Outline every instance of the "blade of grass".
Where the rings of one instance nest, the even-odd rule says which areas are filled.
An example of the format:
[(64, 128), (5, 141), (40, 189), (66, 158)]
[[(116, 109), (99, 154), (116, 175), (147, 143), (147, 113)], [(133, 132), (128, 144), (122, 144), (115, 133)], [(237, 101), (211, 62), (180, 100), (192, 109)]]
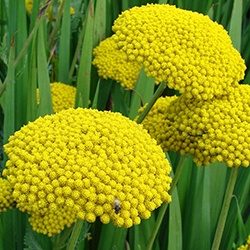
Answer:
[(101, 40), (102, 41), (106, 36), (106, 15), (107, 11), (106, 6), (106, 1), (100, 0), (96, 0), (95, 14), (94, 21), (94, 38), (93, 47), (97, 46)]
[(172, 197), (172, 201), (169, 205), (169, 224), (168, 243), (168, 249), (182, 250), (182, 226), (181, 213), (180, 204), (179, 202), (177, 189), (176, 187), (173, 191)]
[[(165, 214), (168, 207), (168, 204), (166, 203), (162, 205), (159, 210), (159, 213), (156, 219), (156, 222), (151, 232), (151, 236), (148, 242), (147, 243), (146, 249), (149, 250), (153, 249), (154, 242), (158, 233), (160, 227)], [(174, 177), (172, 181), (170, 190), (169, 191), (170, 196), (176, 186), (181, 175), (183, 169), (185, 165), (186, 159), (188, 159), (188, 156), (181, 156), (175, 171)]]
[(68, 76), (70, 64), (70, 47), (71, 31), (70, 26), (71, 28), (70, 22), (71, 24), (70, 9), (70, 0), (65, 0), (65, 2), (63, 12), (62, 23), (60, 31), (59, 49), (58, 56), (58, 80), (61, 82), (67, 83), (68, 81)]
[[(48, 73), (47, 60), (45, 47), (44, 40), (44, 29), (43, 24), (45, 24), (46, 23), (42, 22), (38, 30), (38, 37), (37, 42), (38, 40), (37, 47), (37, 64), (39, 95), (39, 96), (38, 116), (42, 116), (46, 114), (51, 114), (52, 112), (52, 103), (50, 89), (50, 81)], [(45, 21), (43, 16), (42, 18), (44, 22)]]
[(161, 83), (157, 89), (153, 96), (143, 111), (137, 119), (136, 121), (137, 123), (141, 123), (144, 119), (154, 104), (161, 95), (165, 89), (166, 88), (166, 84), (165, 83)]
[(85, 28), (86, 18), (83, 18), (82, 21), (82, 27), (79, 34), (77, 42), (77, 45), (75, 50), (74, 57), (73, 57), (69, 72), (69, 82), (72, 82), (73, 78), (73, 76), (76, 64), (77, 64), (77, 61), (80, 56), (81, 50), (82, 45), (85, 32)]
[(4, 110), (4, 143), (6, 143), (10, 135), (14, 133), (15, 129), (15, 71), (13, 63), (14, 61), (15, 53), (15, 49), (14, 38), (13, 38), (10, 49), (7, 75), (4, 83), (5, 85), (5, 91), (2, 97), (1, 102), (2, 106)]
[(248, 236), (245, 225), (244, 224), (243, 217), (242, 219), (242, 214), (241, 214), (242, 212), (239, 205), (238, 200), (236, 196), (233, 196), (234, 200), (235, 199), (237, 210), (237, 226), (238, 238), (241, 244), (242, 243), (243, 243), (247, 237)]
[(119, 85), (118, 83), (114, 82), (112, 88), (111, 94), (112, 102), (112, 111), (115, 112), (119, 112), (126, 116), (128, 116), (129, 110), (130, 96), (130, 92)]
[[(190, 157), (186, 159), (185, 168), (183, 168), (182, 173), (182, 177), (179, 179), (178, 184), (178, 195), (180, 206), (183, 214), (185, 211), (186, 207), (190, 207), (190, 199), (188, 195), (189, 190), (190, 186), (190, 182), (192, 174), (192, 171), (193, 161), (192, 157)], [(176, 166), (173, 161), (171, 161), (173, 166)]]
[[(16, 72), (17, 73), (16, 77), (16, 81), (15, 96), (16, 94), (15, 103), (16, 107), (15, 108), (15, 120), (16, 118), (15, 125), (16, 129), (18, 129), (28, 120), (26, 119), (27, 113), (27, 86), (28, 74), (27, 53), (21, 60), (19, 65), (17, 65)], [(26, 41), (27, 35), (27, 24), (25, 10), (24, 1), (23, 1), (17, 4), (17, 16), (16, 45), (16, 49), (17, 53), (22, 50), (23, 47)]]
[(129, 114), (129, 118), (133, 120), (138, 114), (138, 111), (141, 106), (144, 105), (149, 102), (154, 92), (154, 88), (155, 84), (154, 83), (154, 79), (152, 78), (147, 77), (145, 72), (143, 68), (142, 68), (139, 75), (135, 88), (132, 95), (131, 101)]
[(40, 1), (38, 0), (33, 0), (33, 5), (32, 12), (30, 18), (30, 24), (29, 29), (30, 31), (34, 28), (36, 21), (39, 11), (39, 7)]
[[(250, 202), (249, 198), (250, 196), (250, 180), (249, 169), (248, 169), (243, 168), (239, 169), (239, 174), (234, 192), (234, 196), (236, 196), (237, 197), (240, 208), (243, 214), (249, 214), (249, 210)], [(237, 207), (235, 202), (232, 202), (230, 206), (229, 214), (228, 214), (224, 232), (223, 237), (221, 243), (221, 249), (229, 249), (231, 248), (237, 234), (237, 229), (236, 231), (237, 226), (236, 221), (237, 217), (235, 216), (237, 213)]]
[(229, 34), (232, 40), (234, 46), (239, 52), (241, 49), (241, 45), (242, 23), (242, 0), (234, 0), (234, 3), (231, 18), (229, 32)]
[(187, 218), (185, 222), (186, 224), (185, 230), (189, 227), (188, 241), (185, 246), (189, 249), (197, 249), (210, 250), (211, 242), (210, 240), (211, 236), (211, 228), (210, 211), (211, 207), (210, 198), (210, 177), (211, 173), (210, 168), (206, 167), (202, 167), (198, 168), (194, 166), (196, 168), (194, 172), (195, 174), (195, 187), (191, 190), (192, 194), (191, 202), (193, 206), (189, 208), (191, 211), (191, 216)]
[(109, 103), (108, 105), (109, 98), (111, 94), (112, 80), (110, 80), (100, 79), (100, 86), (98, 100), (97, 109), (100, 110), (111, 109), (111, 107), (108, 107)]
[(233, 6), (234, 5), (234, 1), (226, 1), (223, 7), (223, 12), (221, 20), (221, 24), (228, 30), (231, 18)]
[(31, 53), (29, 60), (29, 70), (28, 87), (29, 91), (27, 93), (27, 120), (30, 121), (34, 121), (37, 116), (37, 111), (38, 113), (37, 106), (37, 60), (37, 56), (36, 49), (37, 41), (36, 36), (34, 36), (32, 44)]
[(76, 102), (76, 106), (79, 106), (80, 101), (79, 99), (81, 98), (82, 107), (88, 107), (90, 98), (89, 96), (90, 94), (91, 70), (92, 55), (93, 43), (93, 38), (94, 16), (94, 8), (93, 1), (91, 0), (89, 2), (86, 24), (86, 27), (82, 49), (79, 70), (77, 76), (77, 85)]
[(119, 228), (114, 226), (110, 223), (111, 224), (103, 225), (102, 224), (101, 235), (99, 240), (98, 249), (99, 250), (105, 250), (110, 249), (123, 250), (125, 245), (125, 241), (127, 233), (127, 229), (123, 228)]
[(97, 109), (98, 104), (98, 100), (100, 85), (100, 79), (97, 84), (96, 90), (92, 105), (92, 108)]
[(62, 4), (59, 5), (59, 8), (55, 22), (55, 23), (51, 32), (49, 36), (49, 48), (52, 48), (54, 43), (56, 39), (56, 36), (60, 28), (61, 21), (63, 14), (64, 4), (65, 0), (63, 0)]
[(237, 178), (238, 173), (238, 169), (236, 168), (232, 168), (231, 171), (230, 177), (228, 182), (224, 198), (223, 203), (220, 214), (216, 230), (212, 246), (212, 250), (218, 250), (220, 246), (221, 240), (223, 233), (230, 205), (234, 189)]
[(221, 206), (222, 206), (223, 199), (226, 185), (228, 169), (225, 164), (219, 163), (214, 163), (206, 167), (209, 167), (211, 172), (211, 177), (210, 181), (211, 183), (210, 187), (211, 187), (210, 191), (211, 215), (211, 232), (214, 233), (215, 231), (219, 215)]

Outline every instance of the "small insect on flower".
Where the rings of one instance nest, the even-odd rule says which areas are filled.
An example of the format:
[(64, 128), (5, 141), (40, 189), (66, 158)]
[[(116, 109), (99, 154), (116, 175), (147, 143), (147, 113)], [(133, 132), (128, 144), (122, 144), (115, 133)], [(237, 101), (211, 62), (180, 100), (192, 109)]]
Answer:
[(116, 214), (118, 214), (120, 212), (121, 208), (120, 200), (116, 198), (115, 197), (114, 204), (114, 209)]

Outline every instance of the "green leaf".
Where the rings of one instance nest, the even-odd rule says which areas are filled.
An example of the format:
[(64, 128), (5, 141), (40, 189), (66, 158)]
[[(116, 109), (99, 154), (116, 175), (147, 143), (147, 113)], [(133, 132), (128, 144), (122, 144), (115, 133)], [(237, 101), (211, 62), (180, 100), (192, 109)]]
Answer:
[(102, 41), (106, 36), (106, 16), (107, 12), (106, 5), (107, 5), (106, 1), (100, 0), (96, 0), (96, 4), (94, 20), (94, 38), (93, 47), (97, 46), (101, 40)]
[(130, 97), (130, 93), (129, 91), (124, 89), (121, 85), (115, 82), (113, 85), (111, 93), (112, 103), (112, 111), (115, 112), (119, 112), (126, 116), (128, 116), (129, 110)]
[(231, 18), (230, 26), (229, 30), (229, 34), (232, 40), (234, 46), (239, 52), (241, 49), (241, 45), (242, 21), (242, 0), (234, 0), (234, 3)]
[(172, 201), (169, 205), (169, 221), (168, 240), (168, 249), (182, 250), (182, 222), (180, 205), (178, 195), (177, 189), (175, 188), (172, 194)]
[[(87, 17), (85, 33), (84, 38), (80, 62), (79, 70), (77, 76), (77, 86), (76, 103), (76, 107), (80, 102), (82, 103), (82, 107), (89, 107), (90, 95), (91, 71), (92, 55), (93, 43), (93, 39), (94, 17), (94, 8), (93, 1), (91, 0), (89, 2)], [(78, 100), (81, 99), (81, 101)]]
[(58, 80), (61, 82), (68, 83), (69, 70), (70, 64), (70, 45), (71, 33), (70, 26), (71, 28), (70, 21), (71, 23), (70, 10), (70, 0), (65, 0), (63, 15), (62, 19), (62, 23), (60, 31), (59, 49), (58, 56)]
[(45, 46), (44, 41), (44, 29), (43, 25), (44, 23), (42, 22), (38, 30), (38, 37), (37, 42), (38, 40), (37, 47), (37, 63), (38, 77), (39, 97), (39, 101), (38, 116), (42, 116), (46, 114), (51, 114), (52, 112), (52, 103), (50, 89), (50, 78), (49, 80), (47, 61)]
[(123, 228), (119, 228), (110, 223), (111, 224), (102, 225), (100, 238), (98, 246), (98, 250), (116, 249), (117, 250), (124, 250), (125, 242), (127, 233), (127, 229)]
[(10, 135), (14, 133), (15, 129), (15, 81), (15, 77), (14, 60), (15, 54), (14, 39), (10, 48), (8, 67), (7, 75), (4, 83), (6, 89), (2, 97), (1, 102), (4, 112), (4, 140), (3, 138), (4, 143), (6, 143)]
[(108, 103), (111, 93), (112, 84), (112, 80), (110, 80), (100, 79), (99, 93), (98, 100), (98, 104), (97, 106), (98, 110), (105, 110), (107, 106), (107, 109), (111, 109), (111, 107), (108, 107), (109, 103)]
[(135, 88), (132, 95), (130, 109), (129, 114), (129, 118), (133, 120), (138, 114), (138, 112), (139, 108), (149, 102), (152, 97), (154, 93), (154, 88), (155, 84), (154, 83), (154, 79), (152, 78), (147, 77), (147, 76), (143, 68), (142, 68), (139, 75)]
[(184, 221), (184, 232), (189, 232), (188, 235), (184, 234), (185, 239), (184, 244), (187, 249), (198, 249), (209, 250), (211, 245), (211, 228), (210, 211), (211, 207), (210, 198), (210, 169), (205, 167), (199, 167), (193, 166), (193, 174), (191, 178), (191, 181), (189, 193), (187, 196), (190, 197), (190, 205), (185, 207), (185, 214), (183, 215)]

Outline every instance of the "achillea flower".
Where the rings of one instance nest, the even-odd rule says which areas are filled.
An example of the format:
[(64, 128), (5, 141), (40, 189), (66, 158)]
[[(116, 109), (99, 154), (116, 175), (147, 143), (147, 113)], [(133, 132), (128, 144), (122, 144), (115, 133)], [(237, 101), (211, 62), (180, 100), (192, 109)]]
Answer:
[(138, 77), (139, 73), (141, 67), (140, 64), (134, 61), (129, 61), (126, 53), (122, 51), (118, 50), (117, 44), (114, 40), (113, 36), (106, 39), (99, 44), (99, 46), (94, 49), (93, 54), (95, 57), (93, 61), (93, 65), (97, 67), (99, 75), (105, 79), (109, 78), (117, 81), (124, 87), (128, 89), (133, 89), (136, 81)]
[(11, 207), (14, 201), (13, 197), (12, 196), (12, 189), (10, 184), (6, 179), (0, 178), (0, 212), (2, 212), (6, 210)]
[[(224, 162), (230, 167), (240, 167), (238, 166), (248, 167), (250, 162), (250, 100), (249, 102), (250, 89), (250, 85), (239, 85), (230, 95), (226, 95), (210, 100), (199, 100), (195, 99), (191, 100), (184, 95), (173, 101), (165, 108), (165, 116), (162, 116), (161, 107), (157, 107), (157, 102), (154, 110), (160, 110), (159, 115), (155, 112), (148, 115), (143, 123), (144, 127), (148, 130), (152, 137), (159, 138), (155, 132), (158, 128), (162, 132), (162, 136), (158, 142), (166, 152), (168, 150), (178, 151), (183, 154), (189, 153), (194, 156), (194, 161), (199, 165), (206, 165), (215, 161)], [(153, 124), (153, 121), (157, 120), (165, 119), (163, 121)], [(157, 124), (164, 124), (165, 131)]]
[[(178, 98), (177, 96), (165, 96), (167, 97), (162, 97), (158, 98), (156, 102), (144, 120), (142, 124), (147, 129), (149, 133), (166, 152), (168, 148), (167, 149), (168, 143), (166, 146), (166, 134), (165, 136), (166, 131), (172, 123), (168, 118), (169, 113), (168, 110), (170, 103)], [(139, 110), (139, 114), (140, 113), (144, 110), (145, 106)]]
[(51, 90), (52, 100), (53, 110), (55, 113), (68, 108), (73, 108), (75, 104), (75, 102), (76, 88), (72, 86), (58, 82), (53, 82), (55, 83), (51, 83)]
[(152, 211), (158, 207), (164, 202), (170, 202), (171, 198), (168, 192), (171, 183), (170, 172), (170, 166), (162, 150), (149, 135), (143, 127), (117, 113), (78, 108), (65, 110), (53, 115), (48, 115), (24, 126), (11, 137), (4, 148), (9, 158), (3, 174), (11, 184), (16, 205), (20, 210), (30, 214), (30, 222), (34, 230), (50, 236), (60, 232), (65, 226), (69, 226), (79, 218), (93, 223), (98, 216), (103, 224), (111, 222), (120, 227), (130, 227), (140, 223), (141, 219), (149, 218)]
[(113, 38), (116, 42), (119, 50), (126, 53), (128, 59), (132, 62), (136, 62), (145, 68), (146, 73), (150, 76), (155, 78), (156, 82), (166, 82), (169, 87), (176, 89), (183, 93), (185, 92), (187, 97), (192, 98), (210, 99), (214, 96), (222, 95), (226, 92), (230, 92), (232, 87), (236, 86), (239, 80), (243, 79), (246, 66), (238, 51), (233, 46), (229, 36), (222, 26), (209, 19), (209, 17), (195, 12), (179, 9), (174, 6), (163, 4), (148, 4), (147, 6), (135, 7), (125, 11), (115, 20), (113, 27), (114, 34)]
[(241, 246), (236, 249), (238, 250), (250, 250), (250, 236), (249, 234), (246, 244)]

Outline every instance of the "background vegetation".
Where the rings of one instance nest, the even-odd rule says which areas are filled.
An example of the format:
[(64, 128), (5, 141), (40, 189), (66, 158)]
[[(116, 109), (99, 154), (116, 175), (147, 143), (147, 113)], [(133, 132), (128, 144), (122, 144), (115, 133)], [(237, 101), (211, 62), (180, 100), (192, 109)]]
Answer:
[[(120, 112), (131, 118), (135, 116), (141, 104), (141, 99), (145, 103), (151, 99), (154, 89), (145, 90), (141, 87), (144, 81), (153, 81), (141, 73), (135, 92), (126, 90), (112, 80), (105, 80), (98, 77), (96, 70), (91, 64), (92, 60), (92, 50), (102, 40), (112, 34), (112, 23), (122, 11), (132, 7), (148, 3), (166, 3), (173, 4), (181, 8), (200, 12), (209, 15), (211, 19), (220, 23), (227, 29), (232, 39), (234, 46), (239, 50), (247, 65), (244, 83), (250, 83), (250, 72), (249, 68), (250, 60), (250, 0), (161, 0), (157, 1), (135, 0), (63, 0), (61, 4), (57, 0), (51, 1), (52, 9), (49, 14), (46, 10), (46, 6), (50, 1), (34, 0), (32, 13), (25, 12), (25, 1), (15, 0), (0, 0), (0, 100), (1, 104), (0, 117), (0, 131), (1, 145), (5, 143), (10, 135), (24, 124), (35, 119), (39, 116), (52, 113), (49, 83), (55, 81), (60, 81), (77, 87), (76, 106), (85, 107), (93, 107), (100, 110), (109, 109)], [(67, 243), (73, 227), (54, 237), (50, 238), (34, 233), (27, 222), (27, 216), (16, 209), (0, 214), (0, 249), (110, 249), (146, 249), (155, 230), (157, 216), (161, 213), (164, 217), (152, 249), (210, 249), (214, 235), (230, 170), (221, 164), (213, 164), (208, 167), (197, 168), (194, 164), (191, 157), (180, 157), (177, 153), (169, 152), (174, 172), (178, 164), (184, 164), (185, 166), (177, 187), (173, 192), (173, 200), (166, 212), (162, 212), (162, 207), (155, 212), (151, 218), (128, 230), (97, 222), (92, 225), (84, 223), (81, 228), (80, 238), (76, 242), (75, 246)], [(250, 231), (250, 219), (249, 215), (250, 203), (250, 177), (248, 169), (240, 169), (223, 236), (220, 249), (234, 249), (243, 243)], [(36, 91), (38, 87), (40, 92), (40, 104), (36, 103)], [(1, 167), (4, 168), (5, 160), (1, 146)], [(163, 95), (174, 95), (173, 91), (167, 88)], [(74, 8), (75, 13), (70, 16), (70, 6)]]

